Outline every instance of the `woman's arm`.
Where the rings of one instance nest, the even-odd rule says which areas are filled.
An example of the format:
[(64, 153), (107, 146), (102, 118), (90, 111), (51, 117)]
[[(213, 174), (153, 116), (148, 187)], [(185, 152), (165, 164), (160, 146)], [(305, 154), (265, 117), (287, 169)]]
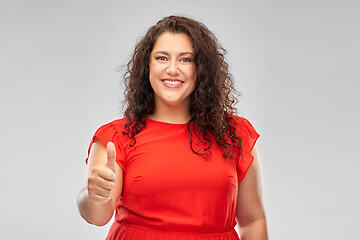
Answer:
[(237, 209), (236, 214), (236, 218), (238, 223), (241, 240), (267, 240), (268, 238), (266, 219), (265, 212), (263, 204), (262, 195), (262, 179), (261, 166), (258, 151), (255, 145), (252, 152), (254, 159), (244, 179), (240, 182), (238, 190)]
[(106, 148), (97, 138), (91, 148), (86, 171), (86, 186), (80, 193), (77, 200), (79, 212), (85, 220), (92, 224), (100, 226), (107, 224), (113, 215), (116, 204), (121, 194), (123, 182), (123, 171), (116, 162), (116, 153), (114, 145), (110, 142)]

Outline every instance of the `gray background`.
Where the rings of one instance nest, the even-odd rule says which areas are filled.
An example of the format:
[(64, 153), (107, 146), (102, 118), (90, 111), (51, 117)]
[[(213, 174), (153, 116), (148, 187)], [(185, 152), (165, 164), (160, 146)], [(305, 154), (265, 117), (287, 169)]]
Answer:
[(1, 109), (0, 140), (1, 165), (0, 170), (0, 239), (104, 239), (110, 225), (100, 228), (89, 225), (79, 216), (76, 205), (77, 194), (84, 185), (85, 166), (88, 144), (95, 130), (101, 125), (121, 116), (122, 85), (116, 68), (127, 61), (137, 40), (155, 22), (168, 14), (182, 14), (204, 22), (215, 34), (228, 52), (227, 58), (236, 81), (237, 89), (243, 93), (238, 105), (239, 113), (249, 119), (261, 135), (258, 145), (263, 164), (264, 196), (271, 239), (360, 239), (358, 228), (360, 220), (359, 135), (359, 114), (360, 2), (353, 0), (319, 0), (185, 1), (106, 1), (9, 0), (0, 2), (0, 105)]

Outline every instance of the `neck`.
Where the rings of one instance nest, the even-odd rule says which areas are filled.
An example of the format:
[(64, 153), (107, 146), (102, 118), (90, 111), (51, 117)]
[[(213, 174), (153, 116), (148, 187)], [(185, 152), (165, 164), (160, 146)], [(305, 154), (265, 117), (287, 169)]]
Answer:
[(153, 114), (146, 116), (150, 119), (158, 121), (170, 123), (179, 124), (187, 123), (190, 118), (189, 108), (188, 105), (172, 106), (167, 105), (163, 103), (156, 101), (155, 104), (155, 110)]

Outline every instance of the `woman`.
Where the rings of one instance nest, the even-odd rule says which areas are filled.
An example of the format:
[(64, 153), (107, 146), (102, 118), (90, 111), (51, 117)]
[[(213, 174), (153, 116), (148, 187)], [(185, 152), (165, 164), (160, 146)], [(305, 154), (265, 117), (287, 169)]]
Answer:
[(234, 115), (233, 81), (224, 58), (224, 50), (220, 47), (212, 33), (202, 24), (189, 18), (171, 16), (163, 19), (149, 29), (146, 34), (136, 47), (125, 74), (127, 107), (124, 118), (113, 121), (99, 128), (93, 138), (89, 148), (89, 156), (87, 160), (87, 184), (78, 196), (78, 208), (83, 218), (90, 223), (101, 226), (109, 222), (116, 209), (115, 220), (106, 239), (195, 239), (214, 239), (229, 240), (240, 239), (233, 227), (238, 223), (241, 239), (267, 239), (265, 212), (262, 201), (260, 163), (255, 143), (259, 135), (246, 119)]

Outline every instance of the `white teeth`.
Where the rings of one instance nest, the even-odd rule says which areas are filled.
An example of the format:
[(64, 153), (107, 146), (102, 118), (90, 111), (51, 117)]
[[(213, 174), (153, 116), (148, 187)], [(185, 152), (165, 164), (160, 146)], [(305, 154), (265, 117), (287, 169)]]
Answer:
[(182, 81), (175, 81), (169, 80), (165, 80), (162, 82), (169, 84), (175, 85), (179, 85), (182, 84)]

